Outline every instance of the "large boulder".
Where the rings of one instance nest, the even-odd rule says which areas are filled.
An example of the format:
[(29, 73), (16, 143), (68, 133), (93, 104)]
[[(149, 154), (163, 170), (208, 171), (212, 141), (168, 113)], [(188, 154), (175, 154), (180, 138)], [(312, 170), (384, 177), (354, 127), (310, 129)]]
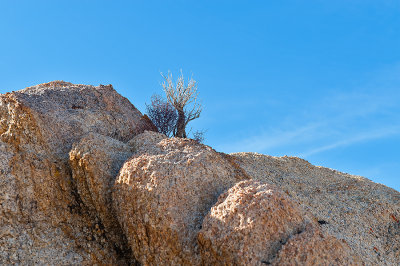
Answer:
[[(94, 219), (100, 224), (99, 231), (103, 230), (107, 241), (111, 242), (114, 245), (124, 254), (130, 254), (130, 248), (116, 218), (112, 205), (111, 191), (119, 171), (123, 164), (133, 153), (134, 148), (127, 144), (111, 138), (94, 133), (90, 133), (75, 144), (70, 152), (70, 160), (72, 175), (76, 183), (77, 190), (83, 203)], [(130, 256), (126, 256), (128, 260)]]
[(122, 141), (127, 141), (151, 125), (143, 119), (141, 114), (128, 100), (117, 93), (111, 86), (97, 86), (77, 85), (58, 81), (39, 85), (14, 92), (0, 95), (0, 150), (1, 154), (0, 205), (0, 264), (82, 264), (105, 263), (124, 263), (125, 259), (113, 245), (104, 240), (103, 232), (97, 230), (102, 226), (90, 214), (81, 199), (71, 174), (68, 154), (73, 144), (92, 131)]
[[(204, 265), (261, 265), (265, 264), (312, 265), (311, 261), (318, 262), (323, 261), (325, 265), (336, 264), (341, 260), (351, 264), (357, 262), (350, 257), (344, 257), (349, 254), (350, 248), (333, 237), (325, 238), (318, 232), (318, 224), (311, 219), (296, 203), (274, 186), (251, 180), (240, 182), (219, 197), (218, 201), (212, 208), (204, 220), (199, 236), (200, 249)], [(287, 249), (294, 250), (293, 243), (298, 247), (308, 246), (302, 250), (298, 248), (301, 253), (295, 252), (286, 252)], [(274, 262), (279, 252), (279, 263)], [(303, 235), (299, 240), (293, 240), (299, 235)], [(315, 252), (301, 252), (305, 250), (310, 251), (312, 248)], [(330, 242), (322, 247), (320, 243)], [(285, 254), (280, 254), (283, 247)], [(302, 260), (295, 258), (299, 255)], [(285, 248), (287, 244), (291, 248)]]
[(321, 226), (321, 231), (334, 236), (340, 240), (344, 240), (363, 261), (366, 265), (398, 265), (400, 261), (400, 193), (383, 185), (375, 183), (365, 178), (347, 174), (323, 167), (314, 166), (302, 159), (294, 157), (275, 157), (253, 153), (237, 153), (232, 155), (240, 166), (254, 179), (276, 185), (293, 199), (301, 203), (302, 207), (314, 215)]
[(86, 134), (92, 132), (112, 137), (121, 141), (127, 141), (137, 134), (152, 126), (128, 100), (117, 93), (111, 85), (103, 86), (76, 85), (66, 82), (50, 82), (7, 94), (1, 96), (0, 112), (1, 116), (0, 125), (0, 133), (3, 139), (16, 138), (14, 142), (18, 142), (20, 146), (24, 144), (29, 145), (40, 142), (46, 145), (48, 150), (63, 157), (67, 156), (72, 144)]
[(197, 234), (207, 213), (216, 201), (219, 195), (246, 177), (237, 172), (230, 161), (209, 147), (198, 143), (194, 140), (173, 138), (167, 140), (160, 134), (147, 132), (134, 138), (132, 142), (139, 149), (123, 166), (114, 187), (113, 200), (118, 219), (128, 239), (135, 257), (144, 265), (199, 265), (201, 261), (198, 248)]
[[(98, 87), (55, 81), (0, 96), (0, 264), (55, 265), (128, 265), (140, 263), (147, 265), (169, 264), (186, 265), (218, 264), (335, 265), (365, 264), (370, 265), (398, 265), (400, 261), (400, 193), (396, 191), (363, 178), (312, 165), (302, 159), (285, 157), (279, 158), (250, 153), (228, 155), (216, 152), (212, 148), (188, 139), (169, 139), (164, 135), (146, 130), (157, 131), (147, 117), (142, 115), (129, 101), (117, 93), (111, 85)], [(353, 254), (359, 255), (361, 262)]]
[(358, 255), (350, 248), (346, 242), (328, 234), (324, 233), (316, 226), (312, 224), (308, 224), (303, 232), (293, 236), (286, 242), (278, 252), (270, 265), (278, 266), (283, 265), (287, 266), (296, 265), (305, 265), (309, 266), (316, 265), (341, 265), (345, 266), (352, 265), (362, 265), (364, 264)]

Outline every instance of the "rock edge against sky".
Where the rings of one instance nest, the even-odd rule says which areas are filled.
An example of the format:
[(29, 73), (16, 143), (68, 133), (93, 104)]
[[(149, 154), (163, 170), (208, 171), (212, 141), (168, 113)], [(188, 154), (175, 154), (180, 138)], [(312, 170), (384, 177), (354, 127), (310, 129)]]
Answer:
[(55, 81), (0, 95), (0, 264), (105, 264), (126, 265), (183, 264), (294, 265), (360, 265), (398, 265), (400, 261), (400, 192), (364, 178), (313, 165), (297, 157), (275, 157), (253, 153), (224, 154), (190, 139), (169, 138), (154, 131), (154, 127), (128, 100), (117, 93), (111, 85), (103, 86), (76, 85), (67, 82)]

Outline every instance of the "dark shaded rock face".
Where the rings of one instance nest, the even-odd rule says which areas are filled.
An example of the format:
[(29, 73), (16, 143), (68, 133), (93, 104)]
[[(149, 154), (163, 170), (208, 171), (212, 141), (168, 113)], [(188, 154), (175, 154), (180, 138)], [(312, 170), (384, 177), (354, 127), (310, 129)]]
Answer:
[(73, 145), (73, 149), (70, 152), (70, 163), (73, 177), (80, 197), (83, 203), (89, 212), (92, 218), (99, 222), (103, 227), (98, 229), (104, 234), (105, 239), (114, 245), (127, 258), (132, 257), (130, 248), (116, 218), (115, 212), (112, 207), (112, 200), (111, 193), (114, 182), (117, 175), (124, 162), (133, 154), (134, 148), (124, 143), (112, 138), (93, 133), (91, 133)]
[(314, 166), (298, 158), (279, 158), (251, 153), (227, 155), (189, 139), (170, 138), (155, 132), (154, 125), (127, 100), (116, 92), (111, 85), (98, 87), (55, 81), (0, 96), (0, 264), (91, 265), (155, 265), (159, 264), (200, 265), (266, 265), (358, 265), (399, 264), (400, 218), (400, 193), (365, 179)]

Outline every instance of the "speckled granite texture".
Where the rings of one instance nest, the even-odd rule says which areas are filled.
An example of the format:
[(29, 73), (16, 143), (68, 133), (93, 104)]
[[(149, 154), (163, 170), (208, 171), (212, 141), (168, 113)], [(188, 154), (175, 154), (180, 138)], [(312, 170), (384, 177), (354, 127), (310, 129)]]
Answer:
[(369, 265), (400, 265), (400, 193), (395, 190), (361, 177), (343, 173), (327, 168), (312, 165), (303, 159), (292, 157), (275, 157), (253, 153), (237, 153), (232, 155), (238, 164), (254, 179), (275, 185), (290, 196), (294, 200), (300, 202), (303, 208), (313, 214), (321, 224), (321, 230), (345, 241), (364, 262)]
[(60, 81), (30, 87), (20, 91), (0, 95), (0, 143), (1, 151), (0, 206), (0, 264), (49, 264), (54, 265), (108, 263), (125, 264), (125, 258), (98, 229), (103, 227), (101, 222), (93, 218), (80, 197), (71, 174), (68, 154), (73, 144), (91, 132), (109, 136), (121, 141), (128, 141), (145, 127), (141, 114), (128, 100), (117, 93), (111, 86), (99, 86), (77, 85)]
[(291, 157), (274, 157), (253, 153), (222, 154), (193, 140), (170, 138), (155, 132), (154, 125), (127, 100), (116, 92), (111, 85), (103, 86), (78, 85), (59, 81), (34, 86), (20, 91), (0, 95), (0, 264), (39, 265), (297, 265), (400, 265), (400, 192), (363, 178), (312, 165), (302, 159)]

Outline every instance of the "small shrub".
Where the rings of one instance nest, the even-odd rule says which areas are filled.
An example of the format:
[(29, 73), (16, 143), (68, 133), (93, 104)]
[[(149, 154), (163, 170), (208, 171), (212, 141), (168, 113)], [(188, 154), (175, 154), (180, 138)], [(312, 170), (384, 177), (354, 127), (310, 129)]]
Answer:
[(200, 143), (203, 143), (205, 136), (204, 138), (205, 132), (206, 131), (197, 131), (193, 133), (193, 140), (194, 140)]
[(177, 113), (174, 107), (160, 96), (155, 93), (151, 98), (151, 104), (149, 105), (146, 104), (147, 115), (158, 130), (159, 132), (164, 134), (169, 137), (175, 134), (177, 119), (178, 118)]

